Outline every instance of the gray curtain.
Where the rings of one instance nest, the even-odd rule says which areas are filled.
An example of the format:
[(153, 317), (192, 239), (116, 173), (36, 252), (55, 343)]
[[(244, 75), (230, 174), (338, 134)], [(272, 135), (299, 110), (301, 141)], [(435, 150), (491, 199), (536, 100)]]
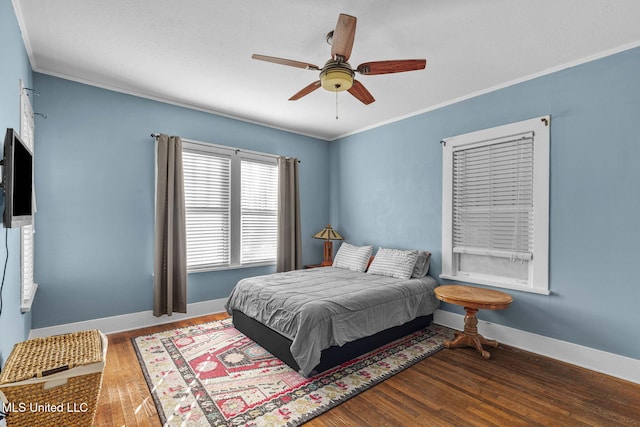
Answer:
[(278, 219), (277, 262), (277, 272), (283, 272), (302, 268), (301, 232), (299, 198), (298, 169), (298, 160), (295, 158), (278, 157), (278, 164), (279, 179), (278, 200)]
[(155, 254), (154, 263), (154, 316), (170, 315), (174, 312), (186, 313), (187, 274), (186, 259), (186, 234), (182, 150), (182, 141), (180, 137), (169, 136), (161, 134), (157, 141), (157, 174), (156, 207)]

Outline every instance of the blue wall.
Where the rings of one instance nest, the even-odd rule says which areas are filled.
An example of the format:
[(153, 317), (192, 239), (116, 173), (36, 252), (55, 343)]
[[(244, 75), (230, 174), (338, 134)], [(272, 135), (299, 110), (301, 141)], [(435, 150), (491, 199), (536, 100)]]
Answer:
[[(212, 115), (32, 73), (10, 0), (0, 0), (0, 129), (19, 126), (18, 78), (41, 92), (34, 108), (49, 117), (36, 123), (36, 179), (38, 203), (35, 277), (40, 286), (31, 315), (19, 312), (19, 235), (16, 229), (0, 236), (0, 261), (4, 260), (6, 242), (9, 254), (0, 321), (0, 364), (6, 359), (14, 343), (25, 339), (32, 325), (36, 328), (152, 309), (153, 174), (153, 144), (148, 134), (160, 132), (253, 150), (300, 157), (303, 234), (308, 237), (325, 225), (328, 218), (352, 243), (428, 249), (433, 252), (431, 275), (439, 276), (441, 260), (441, 138), (551, 113), (550, 297), (511, 291), (516, 300), (507, 311), (481, 312), (480, 317), (491, 322), (639, 359), (640, 347), (634, 339), (640, 315), (635, 306), (640, 297), (634, 266), (640, 234), (640, 199), (638, 195), (640, 151), (640, 52), (638, 48), (513, 86), (330, 143)], [(273, 271), (271, 267), (193, 274), (189, 275), (189, 303), (226, 297), (238, 278)], [(319, 262), (322, 251), (320, 241), (304, 239), (304, 263)], [(444, 304), (446, 310), (463, 313), (458, 307)], [(334, 165), (328, 177), (323, 165)]]
[[(636, 267), (640, 237), (640, 142), (640, 47), (461, 102), (430, 112), (336, 141), (330, 148), (330, 159), (337, 167), (331, 172), (331, 222), (353, 242), (395, 247), (428, 249), (433, 252), (431, 274), (437, 277), (441, 271), (442, 153), (439, 141), (447, 137), (544, 115), (551, 114), (550, 245), (550, 296), (511, 291), (515, 301), (507, 311), (481, 311), (479, 317), (487, 321), (617, 354), (640, 359), (640, 347), (636, 338), (640, 315), (637, 306), (640, 295)], [(459, 307), (445, 304), (443, 309), (463, 313)]]
[[(321, 242), (309, 237), (327, 224), (329, 213), (328, 177), (325, 170), (329, 151), (328, 142), (77, 83), (34, 72), (34, 85), (41, 94), (36, 101), (36, 109), (49, 117), (38, 122), (36, 134), (36, 183), (38, 216), (36, 228), (35, 279), (40, 284), (33, 311), (33, 328), (152, 310), (154, 209), (154, 143), (149, 134), (158, 132), (252, 150), (300, 158), (301, 214), (303, 239), (303, 258), (306, 263), (320, 262), (322, 254)], [(227, 297), (233, 285), (243, 277), (274, 272), (273, 266), (189, 274), (188, 299), (190, 303)]]
[[(20, 130), (20, 95), (19, 82), (21, 78), (26, 87), (32, 87), (32, 72), (15, 15), (10, 0), (0, 0), (0, 57), (2, 61), (0, 68), (0, 137), (4, 142), (5, 129), (9, 127)], [(2, 288), (2, 312), (0, 316), (0, 367), (4, 363), (15, 343), (26, 339), (31, 328), (31, 314), (20, 314), (20, 236), (18, 227), (10, 230), (0, 228), (0, 269), (4, 269), (5, 258), (7, 261), (7, 266)], [(1, 206), (0, 212), (4, 212), (4, 204), (3, 195), (0, 191)]]

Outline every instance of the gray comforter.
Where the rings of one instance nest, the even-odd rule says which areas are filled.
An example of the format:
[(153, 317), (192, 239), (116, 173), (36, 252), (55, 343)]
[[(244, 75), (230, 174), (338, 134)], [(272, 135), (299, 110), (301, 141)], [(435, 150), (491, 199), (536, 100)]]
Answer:
[(232, 291), (226, 303), (226, 308), (230, 315), (234, 308), (292, 340), (291, 353), (300, 367), (300, 373), (306, 377), (320, 361), (321, 350), (335, 345), (340, 346), (346, 343), (407, 322), (417, 317), (433, 313), (438, 306), (433, 290), (437, 283), (432, 277), (405, 280), (365, 273), (360, 273), (333, 267), (325, 267), (247, 278), (239, 281)]

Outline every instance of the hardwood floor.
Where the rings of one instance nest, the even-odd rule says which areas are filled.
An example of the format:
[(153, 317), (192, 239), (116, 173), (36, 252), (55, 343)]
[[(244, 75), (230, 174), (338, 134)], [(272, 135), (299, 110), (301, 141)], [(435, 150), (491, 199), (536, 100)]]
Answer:
[[(618, 379), (507, 346), (491, 350), (491, 360), (485, 360), (473, 349), (445, 349), (349, 400), (306, 424), (311, 427), (336, 426), (505, 426), (531, 425), (550, 426), (640, 426), (640, 385)], [(223, 318), (226, 314), (217, 314), (179, 322), (110, 335), (106, 369), (95, 421), (95, 426), (160, 426), (160, 422), (131, 343), (132, 337)]]

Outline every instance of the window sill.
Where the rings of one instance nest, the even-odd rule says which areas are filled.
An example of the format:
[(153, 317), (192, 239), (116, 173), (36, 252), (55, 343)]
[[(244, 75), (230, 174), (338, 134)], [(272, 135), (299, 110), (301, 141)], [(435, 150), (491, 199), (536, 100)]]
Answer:
[(277, 264), (274, 262), (266, 262), (262, 263), (257, 263), (237, 265), (232, 265), (213, 267), (206, 267), (195, 269), (188, 270), (188, 274), (196, 273), (209, 272), (231, 270), (244, 269), (249, 268), (269, 266), (274, 266)]
[(461, 282), (485, 285), (499, 288), (544, 295), (550, 295), (551, 291), (548, 289), (542, 289), (519, 285), (513, 283), (501, 282), (493, 280), (487, 280), (479, 278), (474, 278), (470, 276), (457, 276), (444, 274), (440, 274), (439, 278)]
[(32, 295), (30, 299), (21, 303), (21, 313), (23, 314), (29, 312), (31, 309), (32, 304), (34, 300), (38, 287), (38, 286), (35, 282)]

